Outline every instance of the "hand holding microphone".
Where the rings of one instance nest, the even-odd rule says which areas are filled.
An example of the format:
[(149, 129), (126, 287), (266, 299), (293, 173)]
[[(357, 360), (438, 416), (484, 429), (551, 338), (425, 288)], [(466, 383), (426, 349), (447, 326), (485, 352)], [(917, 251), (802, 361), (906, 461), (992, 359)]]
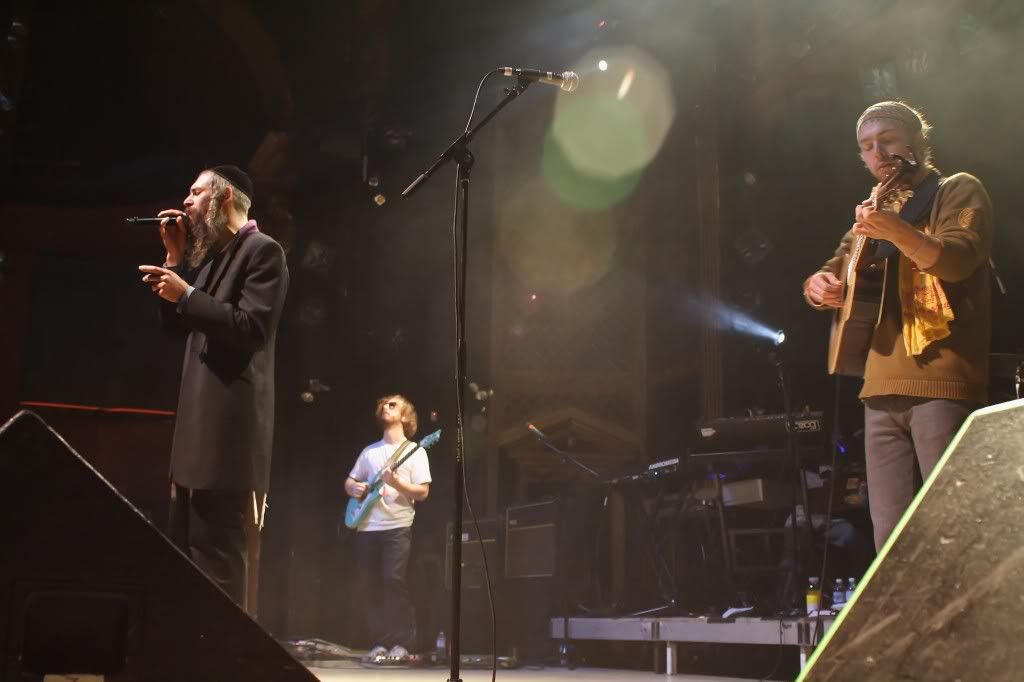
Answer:
[(177, 303), (184, 294), (188, 286), (180, 276), (166, 268), (173, 268), (180, 264), (184, 257), (186, 241), (186, 215), (182, 210), (169, 209), (160, 212), (157, 218), (130, 218), (126, 221), (131, 224), (158, 224), (161, 239), (167, 251), (164, 266), (140, 265), (138, 270), (143, 273), (142, 281), (151, 287), (153, 292), (166, 300)]
[(135, 217), (127, 218), (126, 222), (132, 225), (148, 225), (152, 224), (159, 225), (160, 236), (167, 252), (165, 262), (166, 266), (176, 266), (182, 262), (185, 250), (187, 235), (187, 216), (183, 211), (175, 209), (169, 209), (160, 212), (157, 218), (141, 218)]
[(170, 266), (176, 266), (183, 261), (186, 243), (187, 230), (186, 225), (186, 214), (182, 211), (175, 209), (170, 209), (159, 212), (158, 216), (163, 219), (160, 224), (160, 235), (167, 252), (165, 263)]

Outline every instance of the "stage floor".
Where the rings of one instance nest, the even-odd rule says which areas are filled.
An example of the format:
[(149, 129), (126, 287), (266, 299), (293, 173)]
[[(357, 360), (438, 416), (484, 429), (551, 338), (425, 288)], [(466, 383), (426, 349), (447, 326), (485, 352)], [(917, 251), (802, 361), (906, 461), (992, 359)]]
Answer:
[[(571, 680), (586, 681), (595, 680), (605, 682), (631, 682), (635, 680), (645, 680), (670, 679), (674, 682), (753, 682), (745, 678), (741, 678), (678, 674), (673, 676), (644, 671), (585, 668), (570, 670), (559, 668), (498, 670), (497, 679), (520, 680), (524, 682), (567, 682)], [(312, 667), (308, 668), (322, 682), (340, 682), (351, 680), (402, 682), (445, 682), (449, 675), (449, 669), (381, 670), (368, 669), (353, 665), (353, 667), (327, 669)], [(491, 670), (472, 669), (459, 671), (462, 682), (488, 682), (491, 677)]]

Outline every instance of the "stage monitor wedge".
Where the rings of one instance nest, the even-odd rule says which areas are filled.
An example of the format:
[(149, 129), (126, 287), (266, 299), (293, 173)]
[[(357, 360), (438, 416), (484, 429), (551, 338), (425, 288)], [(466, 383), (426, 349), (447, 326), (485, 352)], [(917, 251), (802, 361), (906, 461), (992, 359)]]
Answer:
[[(37, 415), (21, 411), (0, 428), (0, 609), (1, 682), (42, 680), (45, 674), (102, 674), (107, 682), (220, 681), (315, 682), (316, 678), (240, 609)], [(146, 457), (145, 451), (130, 456)]]
[(1022, 679), (1024, 668), (1024, 598), (1020, 595), (1024, 579), (1024, 399), (977, 410), (968, 418), (868, 572), (850, 604), (845, 607), (799, 679), (809, 682), (860, 682), (864, 680), (993, 681)]

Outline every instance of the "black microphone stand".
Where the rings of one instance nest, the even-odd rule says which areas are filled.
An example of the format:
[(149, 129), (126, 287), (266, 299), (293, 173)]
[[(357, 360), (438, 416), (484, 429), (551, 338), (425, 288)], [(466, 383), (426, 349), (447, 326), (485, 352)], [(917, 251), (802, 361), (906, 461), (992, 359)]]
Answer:
[(607, 484), (607, 481), (596, 471), (556, 446), (548, 437), (535, 428), (528, 427), (536, 438), (545, 448), (559, 456), (563, 463), (570, 463), (593, 479), (603, 484)]
[[(545, 435), (531, 425), (527, 427), (542, 445), (560, 458), (563, 464), (567, 463), (571, 464), (591, 478), (607, 488), (609, 483), (596, 471), (558, 447)], [(559, 581), (562, 600), (562, 635), (559, 649), (562, 657), (561, 663), (572, 671), (576, 666), (570, 653), (569, 634), (569, 609), (565, 600), (568, 592), (564, 583), (565, 566), (556, 569), (560, 577)], [(559, 504), (562, 513), (561, 527), (566, 529), (564, 495)]]
[[(471, 170), (475, 159), (467, 144), (502, 109), (521, 94), (530, 84), (529, 80), (518, 77), (514, 86), (506, 89), (504, 97), (495, 108), (474, 126), (470, 127), (445, 150), (431, 166), (411, 183), (402, 193), (403, 197), (411, 196), (429, 177), (448, 161), (455, 160), (457, 167), (455, 201), (452, 225), (453, 267), (456, 313), (456, 442), (453, 483), (452, 551), (451, 574), (450, 677), (448, 682), (461, 682), (460, 675), (462, 530), (464, 474), (464, 396), (466, 376), (465, 288), (468, 254), (467, 248), (468, 220)], [(497, 69), (488, 76), (502, 71)]]
[[(781, 348), (777, 348), (769, 353), (769, 359), (776, 368), (779, 385), (783, 401), (783, 409), (786, 422), (786, 440), (787, 458), (798, 479), (798, 487), (793, 493), (791, 499), (792, 527), (791, 541), (792, 545), (792, 583), (795, 594), (799, 594), (800, 584), (799, 577), (807, 571), (804, 559), (812, 554), (814, 546), (813, 539), (812, 514), (810, 509), (806, 478), (796, 444), (796, 429), (787, 374), (784, 365)], [(798, 528), (797, 508), (796, 497), (799, 493), (805, 516), (805, 524), (803, 532), (803, 547), (800, 539), (801, 532)]]

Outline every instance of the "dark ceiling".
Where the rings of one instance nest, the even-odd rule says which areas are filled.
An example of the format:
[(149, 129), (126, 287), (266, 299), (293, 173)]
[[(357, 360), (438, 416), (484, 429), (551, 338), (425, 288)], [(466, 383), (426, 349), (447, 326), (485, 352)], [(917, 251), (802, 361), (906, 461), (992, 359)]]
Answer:
[[(308, 3), (298, 8), (267, 0), (153, 0), (70, 3), (55, 0), (18, 0), (14, 5), (25, 26), (10, 186), (4, 194), (14, 200), (71, 204), (113, 204), (165, 197), (155, 186), (184, 186), (199, 166), (226, 160), (245, 166), (268, 131), (289, 131), (307, 146), (357, 159), (364, 131), (392, 120), (400, 102), (416, 98), (427, 108), (440, 105), (438, 84), (469, 67), (476, 75), (492, 65), (474, 65), (468, 57), (499, 36), (515, 39), (517, 17), (544, 3), (528, 2), (482, 11), (476, 3), (449, 0), (439, 3), (362, 2)], [(563, 19), (594, 3), (571, 2), (557, 10), (543, 9), (548, 18)], [(569, 46), (581, 36), (555, 36)], [(517, 42), (528, 47), (532, 38), (524, 31)], [(535, 34), (532, 41), (548, 41), (548, 36)]]

